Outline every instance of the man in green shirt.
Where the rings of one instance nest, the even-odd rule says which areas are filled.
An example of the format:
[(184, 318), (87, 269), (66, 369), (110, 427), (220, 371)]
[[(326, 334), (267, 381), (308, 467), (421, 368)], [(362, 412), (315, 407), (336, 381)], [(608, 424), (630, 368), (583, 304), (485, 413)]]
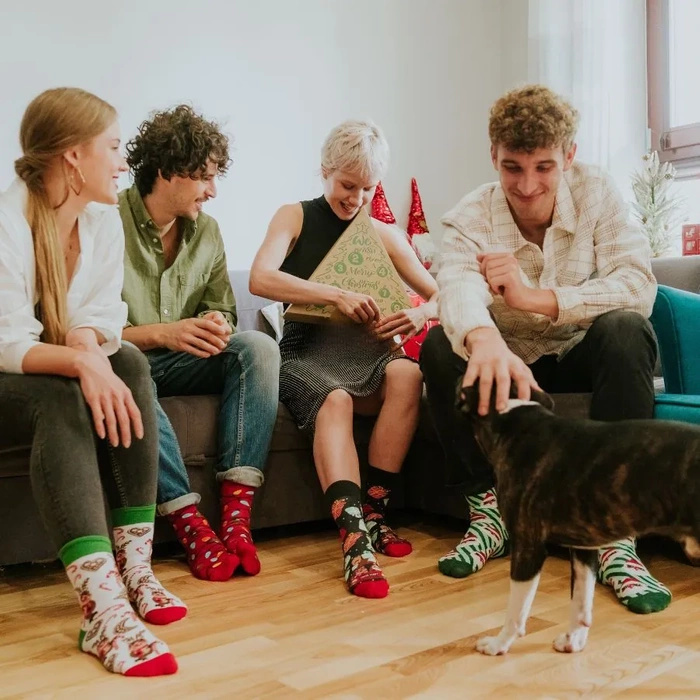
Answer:
[(172, 425), (158, 403), (160, 450), (157, 502), (159, 513), (168, 517), (187, 553), (187, 562), (196, 577), (209, 580), (228, 580), (238, 568), (253, 576), (261, 569), (250, 531), (250, 513), (256, 489), (260, 486), (278, 406), (279, 350), (273, 339), (257, 331), (236, 332), (236, 306), (228, 274), (223, 241), (216, 221), (201, 211), (207, 200), (216, 196), (216, 178), (226, 173), (230, 163), (227, 138), (217, 125), (197, 114), (187, 105), (158, 113), (140, 125), (138, 135), (127, 144), (127, 160), (136, 184), (119, 194), (119, 207), (125, 231), (125, 270), (123, 296), (129, 307), (128, 322), (122, 337), (142, 349), (148, 358), (157, 395), (221, 394), (218, 433), (217, 479), (221, 490), (221, 526), (218, 538), (197, 508), (201, 496), (193, 493)]

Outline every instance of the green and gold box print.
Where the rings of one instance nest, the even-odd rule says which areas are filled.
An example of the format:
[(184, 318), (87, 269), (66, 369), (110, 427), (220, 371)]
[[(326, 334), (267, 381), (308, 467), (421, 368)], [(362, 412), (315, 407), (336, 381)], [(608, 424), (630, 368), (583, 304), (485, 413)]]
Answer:
[[(375, 301), (384, 317), (411, 306), (404, 284), (393, 264), (366, 210), (362, 209), (329, 251), (309, 279), (314, 282), (328, 284), (344, 290), (370, 295)], [(351, 321), (332, 305), (292, 304), (283, 315), (289, 320), (313, 323)]]

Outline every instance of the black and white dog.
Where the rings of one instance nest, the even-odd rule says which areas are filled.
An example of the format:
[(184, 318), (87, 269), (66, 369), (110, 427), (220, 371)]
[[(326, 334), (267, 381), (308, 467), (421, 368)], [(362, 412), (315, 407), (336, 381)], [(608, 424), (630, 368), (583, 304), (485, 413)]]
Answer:
[(478, 387), (458, 388), (457, 405), (469, 418), (481, 448), (495, 470), (500, 510), (511, 539), (510, 597), (504, 626), (497, 637), (484, 637), (477, 642), (477, 650), (488, 655), (506, 654), (516, 638), (523, 635), (546, 555), (546, 542), (572, 548), (572, 596), (569, 629), (554, 640), (554, 648), (563, 653), (583, 650), (592, 620), (592, 607), (597, 565), (597, 548), (631, 536), (655, 532), (681, 541), (691, 562), (700, 565), (700, 427), (682, 423), (648, 420), (609, 422), (562, 418), (552, 413), (553, 402), (549, 395), (534, 391), (530, 402), (511, 398), (505, 412), (495, 412), (493, 399), (488, 416), (478, 416)]

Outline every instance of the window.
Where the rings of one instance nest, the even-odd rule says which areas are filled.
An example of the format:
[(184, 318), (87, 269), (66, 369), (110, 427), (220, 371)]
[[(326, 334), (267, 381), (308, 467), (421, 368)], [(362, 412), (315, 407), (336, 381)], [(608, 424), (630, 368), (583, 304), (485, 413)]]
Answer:
[(694, 179), (677, 183), (675, 191), (683, 198), (685, 215), (684, 219), (684, 223), (689, 223), (700, 224), (700, 179)]
[(647, 57), (648, 77), (649, 123), (651, 130), (651, 148), (658, 151), (661, 161), (672, 161), (678, 170), (679, 180), (700, 177), (700, 90), (698, 76), (700, 72), (700, 54), (698, 50), (697, 33), (700, 26), (700, 2), (696, 0), (647, 0), (647, 26), (648, 48)]

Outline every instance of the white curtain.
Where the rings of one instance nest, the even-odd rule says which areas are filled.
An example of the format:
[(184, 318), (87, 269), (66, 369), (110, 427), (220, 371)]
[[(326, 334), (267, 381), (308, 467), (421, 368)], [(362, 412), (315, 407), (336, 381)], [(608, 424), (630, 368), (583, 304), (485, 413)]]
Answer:
[(616, 24), (619, 0), (531, 0), (529, 16), (529, 80), (547, 85), (557, 92), (568, 96), (582, 115), (578, 135), (578, 159), (609, 168), (611, 157), (611, 107), (616, 79), (615, 72), (620, 67), (614, 56), (617, 50), (612, 32)]

